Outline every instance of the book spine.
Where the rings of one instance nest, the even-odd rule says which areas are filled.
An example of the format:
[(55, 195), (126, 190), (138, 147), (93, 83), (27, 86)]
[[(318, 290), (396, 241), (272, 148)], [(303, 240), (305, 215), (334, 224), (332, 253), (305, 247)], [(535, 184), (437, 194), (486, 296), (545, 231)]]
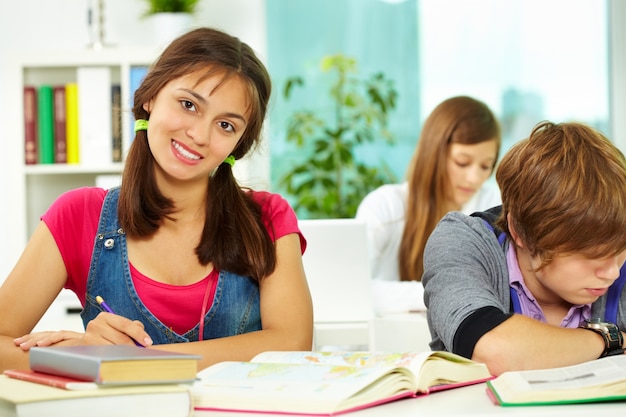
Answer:
[(111, 76), (109, 67), (77, 67), (78, 101), (80, 163), (87, 165), (98, 165), (109, 164), (113, 161), (111, 140), (112, 136), (111, 121)]
[(54, 86), (53, 90), (54, 96), (54, 163), (67, 163), (66, 136), (66, 92), (65, 85), (60, 86)]
[(81, 381), (56, 375), (46, 374), (33, 371), (13, 370), (5, 370), (4, 374), (11, 378), (40, 384), (70, 390), (97, 389), (98, 385), (94, 383)]
[(76, 83), (69, 83), (65, 85), (66, 93), (66, 144), (67, 164), (79, 164), (79, 133), (78, 110), (78, 87)]
[(24, 136), (25, 164), (29, 165), (38, 163), (38, 137), (37, 118), (38, 110), (37, 91), (35, 87), (26, 85), (24, 88), (23, 106), (24, 104)]
[(38, 96), (38, 135), (39, 163), (46, 164), (50, 164), (54, 163), (54, 110), (53, 87), (50, 85), (43, 85), (39, 87)]
[[(132, 109), (134, 104), (134, 96), (136, 91), (139, 87), (143, 81), (148, 71), (148, 66), (132, 66), (130, 69), (129, 80), (130, 78), (129, 89), (128, 105), (130, 109)], [(130, 143), (134, 139), (135, 135), (134, 128), (134, 124), (135, 120), (131, 110), (130, 114), (129, 133)]]
[(122, 113), (121, 106), (122, 108), (121, 95), (121, 87), (118, 83), (111, 86), (112, 106), (111, 110), (112, 114), (111, 127), (112, 125), (112, 158), (113, 162), (122, 162)]

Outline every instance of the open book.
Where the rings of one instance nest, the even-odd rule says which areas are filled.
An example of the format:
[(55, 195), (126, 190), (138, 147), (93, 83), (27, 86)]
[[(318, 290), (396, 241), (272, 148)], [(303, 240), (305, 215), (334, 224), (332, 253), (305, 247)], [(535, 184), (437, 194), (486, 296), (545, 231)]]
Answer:
[(487, 383), (488, 394), (495, 403), (505, 406), (580, 403), (613, 401), (626, 399), (626, 355), (617, 355), (603, 358), (571, 366), (539, 370), (505, 372)]
[(191, 387), (195, 408), (201, 410), (220, 410), (262, 412), (326, 416), (357, 410), (402, 398), (428, 394), (432, 392), (485, 381), (492, 377), (485, 365), (448, 352), (394, 353), (360, 352), (266, 352), (257, 356), (250, 362), (222, 362), (200, 371), (197, 375), (199, 379)]

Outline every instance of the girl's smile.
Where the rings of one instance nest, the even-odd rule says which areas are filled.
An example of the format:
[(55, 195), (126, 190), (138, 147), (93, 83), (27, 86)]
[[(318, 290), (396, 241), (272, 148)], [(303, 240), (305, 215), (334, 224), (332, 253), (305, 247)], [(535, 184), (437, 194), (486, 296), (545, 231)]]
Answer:
[(194, 164), (202, 158), (202, 156), (188, 148), (184, 145), (180, 143), (173, 139), (171, 141), (174, 154), (181, 160), (186, 163)]

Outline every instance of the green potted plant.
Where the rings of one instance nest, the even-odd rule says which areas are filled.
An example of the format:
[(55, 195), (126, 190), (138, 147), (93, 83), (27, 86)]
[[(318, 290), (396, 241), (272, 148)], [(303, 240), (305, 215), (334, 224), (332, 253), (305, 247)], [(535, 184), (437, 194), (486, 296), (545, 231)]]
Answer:
[[(325, 114), (320, 110), (305, 109), (296, 111), (288, 117), (287, 124), (286, 141), (297, 149), (290, 161), (290, 168), (279, 180), (279, 186), (285, 190), (299, 216), (306, 218), (353, 218), (359, 203), (368, 192), (383, 184), (397, 181), (392, 171), (382, 159), (376, 167), (361, 161), (355, 156), (358, 149), (369, 143), (380, 140), (390, 144), (395, 142), (392, 134), (387, 128), (388, 113), (395, 108), (397, 95), (392, 82), (379, 72), (368, 79), (362, 79), (357, 76), (357, 61), (353, 58), (340, 54), (323, 57), (320, 69), (334, 78), (329, 88), (330, 114)], [(283, 97), (288, 101), (294, 87), (305, 85), (302, 77), (292, 77), (286, 81)]]
[(199, 0), (146, 0), (146, 4), (149, 6), (146, 12), (147, 15), (153, 15), (159, 13), (181, 13), (194, 14), (196, 10)]
[(172, 40), (190, 29), (192, 25), (192, 15), (196, 13), (199, 2), (199, 0), (145, 0), (147, 7), (144, 16), (148, 17), (152, 22), (155, 42), (160, 47), (166, 47)]

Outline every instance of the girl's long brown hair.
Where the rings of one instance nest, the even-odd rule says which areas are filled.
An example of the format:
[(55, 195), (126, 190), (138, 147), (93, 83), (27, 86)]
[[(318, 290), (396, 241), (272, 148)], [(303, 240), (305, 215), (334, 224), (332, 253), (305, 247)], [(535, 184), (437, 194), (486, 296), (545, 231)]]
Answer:
[[(399, 270), (401, 281), (420, 280), (423, 273), (423, 253), (428, 238), (441, 218), (450, 210), (449, 199), (449, 180), (447, 171), (448, 146), (453, 143), (466, 144), (474, 144), (496, 139), (498, 156), (500, 146), (500, 129), (497, 120), (486, 104), (473, 98), (465, 96), (457, 96), (445, 100), (434, 109), (424, 123), (417, 148), (408, 169), (407, 175), (409, 188), (405, 224), (399, 254)], [(492, 168), (496, 166), (497, 158)]]
[[(249, 46), (238, 39), (220, 31), (208, 28), (199, 28), (177, 38), (164, 50), (135, 93), (133, 111), (135, 118), (148, 120), (150, 116), (142, 106), (156, 97), (159, 91), (170, 81), (198, 70), (206, 70), (205, 77), (217, 73), (226, 77), (239, 77), (247, 84), (250, 104), (248, 125), (232, 154), (239, 160), (258, 144), (271, 92), (271, 81), (266, 69)], [(201, 264), (205, 265), (212, 262), (216, 269), (229, 271), (259, 280), (273, 272), (276, 262), (275, 247), (261, 219), (261, 209), (246, 190), (241, 189), (233, 175), (230, 164), (222, 163), (208, 181), (205, 224), (196, 253)], [(147, 144), (147, 131), (138, 131), (128, 153), (124, 169), (118, 209), (120, 224), (129, 236), (146, 237), (155, 233), (163, 220), (175, 211), (174, 203), (161, 193), (157, 187), (154, 172), (155, 161)]]

